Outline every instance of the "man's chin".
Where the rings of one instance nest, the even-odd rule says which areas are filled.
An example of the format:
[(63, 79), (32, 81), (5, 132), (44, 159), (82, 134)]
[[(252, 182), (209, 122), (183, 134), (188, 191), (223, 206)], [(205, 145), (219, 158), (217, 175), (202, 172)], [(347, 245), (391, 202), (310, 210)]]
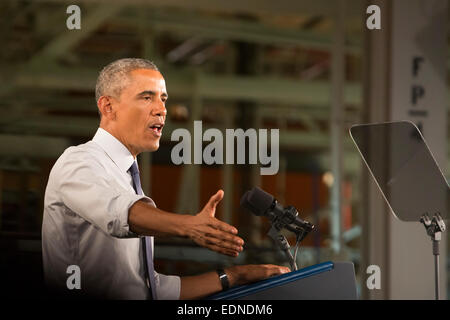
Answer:
[(158, 150), (160, 146), (160, 140), (159, 138), (155, 139), (155, 137), (151, 137), (151, 138), (152, 139), (148, 138), (140, 143), (140, 152), (153, 152)]
[(159, 148), (159, 142), (155, 144), (153, 144), (151, 145), (146, 147), (145, 151), (148, 152), (153, 152), (158, 150)]

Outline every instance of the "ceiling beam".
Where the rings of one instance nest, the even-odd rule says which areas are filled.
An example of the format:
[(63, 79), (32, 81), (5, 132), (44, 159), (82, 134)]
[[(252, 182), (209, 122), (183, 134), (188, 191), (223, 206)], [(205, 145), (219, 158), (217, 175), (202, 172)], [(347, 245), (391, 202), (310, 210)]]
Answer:
[[(166, 81), (169, 94), (179, 97), (191, 97), (194, 91), (204, 99), (245, 100), (267, 103), (284, 103), (309, 106), (327, 106), (330, 102), (330, 86), (329, 81), (322, 80), (310, 81), (293, 80), (276, 77), (242, 76), (205, 74), (203, 73), (169, 69), (162, 67), (161, 69)], [(46, 89), (75, 90), (94, 91), (97, 73), (93, 71), (82, 71), (75, 69), (71, 70), (61, 70), (57, 72), (24, 72), (15, 79), (15, 85), (19, 87), (28, 87)], [(352, 105), (360, 105), (362, 100), (361, 83), (347, 83), (344, 88), (344, 103)]]
[[(332, 43), (331, 34), (302, 30), (300, 26), (297, 28), (282, 28), (255, 21), (232, 18), (223, 18), (218, 16), (204, 15), (187, 11), (181, 12), (174, 10), (152, 10), (148, 18), (153, 30), (160, 32), (169, 32), (186, 37), (194, 37), (198, 39), (243, 41), (244, 42), (268, 45), (295, 46), (324, 51), (331, 51)], [(122, 14), (114, 19), (114, 23), (121, 25), (132, 26), (136, 24), (136, 20), (141, 18), (137, 7), (135, 13), (131, 11)], [(345, 51), (349, 54), (360, 54), (362, 50), (362, 43), (361, 38), (354, 35), (352, 37), (348, 37), (345, 46)]]
[(114, 2), (107, 5), (99, 4), (92, 8), (84, 9), (82, 16), (82, 28), (79, 30), (70, 30), (64, 27), (61, 29), (65, 30), (61, 34), (54, 38), (48, 43), (37, 53), (32, 58), (27, 64), (40, 67), (42, 62), (54, 61), (58, 58), (66, 54), (79, 43), (86, 38), (109, 18), (115, 15), (124, 7), (123, 3)]
[(0, 156), (11, 156), (35, 158), (56, 158), (60, 156), (64, 150), (70, 146), (70, 141), (64, 138), (60, 138), (43, 136), (30, 136), (24, 135), (0, 134)]

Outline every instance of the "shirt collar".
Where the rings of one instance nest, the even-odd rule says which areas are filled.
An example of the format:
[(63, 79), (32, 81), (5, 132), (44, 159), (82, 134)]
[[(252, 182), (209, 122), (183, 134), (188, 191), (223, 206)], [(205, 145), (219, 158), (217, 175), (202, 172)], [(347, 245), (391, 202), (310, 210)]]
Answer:
[(99, 127), (92, 140), (98, 144), (112, 160), (119, 168), (122, 171), (127, 172), (135, 160), (133, 156), (129, 151), (120, 141), (107, 131)]

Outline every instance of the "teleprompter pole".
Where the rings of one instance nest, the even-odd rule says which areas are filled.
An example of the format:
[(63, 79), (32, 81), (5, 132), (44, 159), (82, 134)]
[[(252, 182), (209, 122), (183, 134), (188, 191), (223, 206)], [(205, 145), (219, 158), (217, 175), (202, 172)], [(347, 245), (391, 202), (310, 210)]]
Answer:
[(420, 222), (425, 226), (427, 233), (431, 238), (433, 247), (432, 248), (434, 257), (435, 269), (435, 299), (438, 300), (440, 299), (440, 285), (439, 262), (439, 243), (442, 237), (442, 232), (445, 232), (446, 226), (440, 214), (437, 211), (431, 220), (427, 213), (426, 213), (420, 218)]

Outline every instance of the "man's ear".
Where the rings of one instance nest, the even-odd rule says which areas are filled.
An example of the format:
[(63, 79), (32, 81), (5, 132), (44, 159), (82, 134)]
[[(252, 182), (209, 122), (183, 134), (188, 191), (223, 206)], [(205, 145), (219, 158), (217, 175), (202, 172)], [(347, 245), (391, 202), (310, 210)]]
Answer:
[(101, 96), (97, 102), (97, 105), (99, 110), (102, 115), (102, 119), (104, 117), (107, 119), (113, 120), (115, 117), (115, 111), (112, 104), (112, 100), (111, 97), (107, 96)]

